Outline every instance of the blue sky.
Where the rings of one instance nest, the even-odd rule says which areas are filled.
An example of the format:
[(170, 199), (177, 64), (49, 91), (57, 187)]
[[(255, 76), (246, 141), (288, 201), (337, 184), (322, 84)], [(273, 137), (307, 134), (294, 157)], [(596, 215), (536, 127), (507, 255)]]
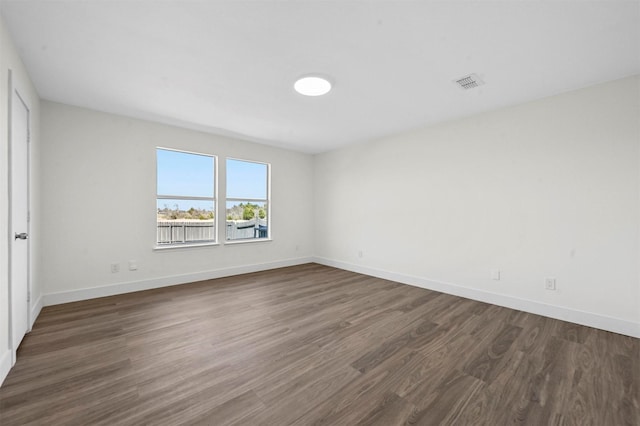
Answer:
[[(214, 190), (214, 170), (215, 164), (214, 157), (203, 155), (186, 153), (161, 149), (157, 149), (157, 190), (159, 195), (173, 195), (203, 197), (212, 197)], [(227, 175), (227, 198), (267, 198), (267, 168), (266, 164), (227, 159), (226, 163)], [(166, 205), (173, 208), (177, 203), (182, 210), (190, 207), (212, 209), (213, 207), (211, 201), (193, 201), (160, 199), (157, 204), (158, 208), (162, 208)]]
[(195, 196), (202, 197), (213, 197), (214, 187), (214, 158), (209, 156), (191, 154), (173, 151), (157, 149), (157, 188), (158, 194), (165, 195)]
[(239, 160), (227, 159), (226, 163), (227, 175), (227, 198), (242, 198), (267, 199), (267, 165), (262, 163), (253, 163)]

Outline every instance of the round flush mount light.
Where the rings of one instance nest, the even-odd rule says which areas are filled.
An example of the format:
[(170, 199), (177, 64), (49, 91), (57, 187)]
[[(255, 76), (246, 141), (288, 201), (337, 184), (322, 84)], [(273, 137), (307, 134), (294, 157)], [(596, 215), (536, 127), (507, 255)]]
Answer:
[(306, 76), (300, 78), (295, 82), (294, 87), (297, 92), (303, 95), (308, 96), (319, 96), (324, 95), (330, 91), (332, 87), (331, 83), (325, 78), (317, 76)]

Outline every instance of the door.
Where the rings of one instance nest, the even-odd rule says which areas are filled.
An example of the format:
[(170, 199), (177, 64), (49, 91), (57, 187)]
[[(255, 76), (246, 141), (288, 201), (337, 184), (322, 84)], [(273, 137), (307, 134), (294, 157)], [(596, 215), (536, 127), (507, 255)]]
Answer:
[(10, 298), (11, 343), (14, 356), (13, 363), (15, 363), (15, 354), (18, 347), (29, 328), (29, 245), (28, 237), (29, 227), (29, 129), (30, 110), (20, 89), (9, 73), (11, 92), (10, 96), (9, 143), (9, 192), (10, 201), (9, 228), (10, 268), (9, 280)]

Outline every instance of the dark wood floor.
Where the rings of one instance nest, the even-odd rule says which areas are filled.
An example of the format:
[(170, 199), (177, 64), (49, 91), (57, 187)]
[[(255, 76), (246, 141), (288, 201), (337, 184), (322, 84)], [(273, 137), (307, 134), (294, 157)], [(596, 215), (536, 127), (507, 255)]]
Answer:
[(190, 424), (217, 425), (357, 425), (444, 424), (467, 425), (639, 425), (640, 340), (628, 337), (310, 263), (289, 268), (44, 308), (19, 351), (18, 361), (0, 389), (0, 425), (167, 425)]

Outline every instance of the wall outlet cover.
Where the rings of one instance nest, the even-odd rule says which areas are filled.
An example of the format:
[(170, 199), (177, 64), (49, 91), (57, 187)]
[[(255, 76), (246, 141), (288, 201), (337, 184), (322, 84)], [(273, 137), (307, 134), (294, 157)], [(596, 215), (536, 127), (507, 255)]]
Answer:
[(545, 288), (546, 290), (555, 291), (556, 289), (556, 280), (555, 278), (547, 277), (544, 282), (545, 282)]

